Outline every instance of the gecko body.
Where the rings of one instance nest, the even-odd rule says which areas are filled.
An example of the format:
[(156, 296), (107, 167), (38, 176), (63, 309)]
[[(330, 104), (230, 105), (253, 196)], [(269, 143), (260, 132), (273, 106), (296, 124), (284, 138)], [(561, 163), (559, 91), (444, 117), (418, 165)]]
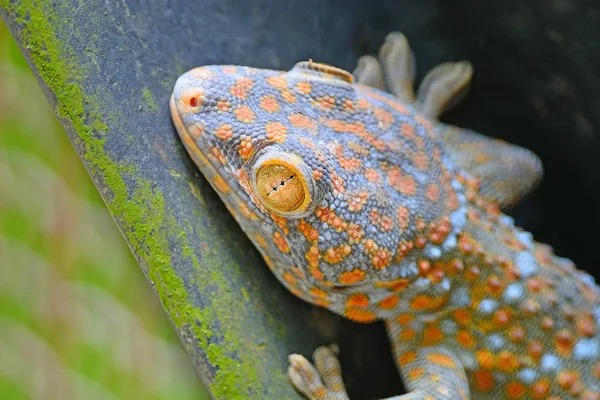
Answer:
[[(233, 66), (205, 66), (189, 71), (177, 80), (171, 101), (173, 121), (188, 152), (282, 284), (296, 296), (358, 322), (385, 321), (395, 360), (408, 392), (393, 399), (600, 399), (599, 291), (592, 278), (517, 227), (500, 209), (516, 202), (535, 186), (543, 173), (538, 158), (530, 151), (439, 122), (437, 117), (461, 98), (473, 73), (469, 63), (445, 63), (428, 73), (416, 94), (413, 90), (414, 59), (403, 34), (391, 33), (377, 58), (363, 56), (354, 75), (338, 68), (313, 62), (301, 62), (288, 72)], [(316, 349), (313, 364), (300, 355), (290, 355), (289, 376), (295, 387), (310, 399), (347, 399), (337, 360), (329, 347)]]

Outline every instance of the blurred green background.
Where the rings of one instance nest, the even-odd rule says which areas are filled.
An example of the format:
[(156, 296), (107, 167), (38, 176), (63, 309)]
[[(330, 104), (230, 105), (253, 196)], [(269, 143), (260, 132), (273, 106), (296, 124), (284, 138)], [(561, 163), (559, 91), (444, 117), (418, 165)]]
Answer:
[(0, 399), (205, 399), (209, 398), (159, 303), (126, 245), (7, 28), (0, 19)]

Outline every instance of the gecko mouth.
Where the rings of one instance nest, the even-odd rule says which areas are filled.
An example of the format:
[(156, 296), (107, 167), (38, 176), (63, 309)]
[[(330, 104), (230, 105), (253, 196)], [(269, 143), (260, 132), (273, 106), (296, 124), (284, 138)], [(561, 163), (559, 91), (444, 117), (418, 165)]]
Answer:
[(195, 132), (194, 128), (188, 130), (181, 115), (186, 115), (178, 106), (181, 101), (177, 96), (181, 89), (186, 83), (181, 81), (185, 74), (177, 82), (170, 100), (170, 109), (174, 125), (188, 153), (196, 165), (230, 210), (240, 211), (242, 215), (247, 216), (251, 214), (253, 218), (263, 222), (263, 217), (239, 183), (236, 176), (225, 170), (224, 165), (211, 154), (203, 149), (200, 145), (204, 139)]

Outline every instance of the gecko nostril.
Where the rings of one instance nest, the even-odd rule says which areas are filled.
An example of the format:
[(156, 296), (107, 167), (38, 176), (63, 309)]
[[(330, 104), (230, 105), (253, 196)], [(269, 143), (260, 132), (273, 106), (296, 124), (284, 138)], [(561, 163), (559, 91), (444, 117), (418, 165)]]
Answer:
[(196, 107), (198, 104), (198, 99), (195, 97), (191, 97), (189, 101), (189, 105), (192, 107)]

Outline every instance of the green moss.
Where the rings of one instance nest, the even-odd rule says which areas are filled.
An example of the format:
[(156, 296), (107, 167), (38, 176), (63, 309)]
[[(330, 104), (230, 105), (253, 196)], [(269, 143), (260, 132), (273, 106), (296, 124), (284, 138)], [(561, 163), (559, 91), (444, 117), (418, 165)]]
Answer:
[[(69, 19), (60, 17), (60, 10), (68, 10), (71, 3), (48, 0), (24, 0), (11, 3), (6, 0), (0, 0), (0, 4), (12, 19), (20, 24), (21, 34), (20, 41), (31, 59), (39, 75), (57, 99), (56, 110), (59, 116), (78, 135), (73, 139), (92, 177), (101, 190), (108, 189), (108, 194), (104, 193), (106, 205), (117, 220), (133, 252), (154, 286), (165, 309), (179, 332), (192, 332), (195, 340), (216, 370), (213, 377), (205, 377), (215, 398), (233, 399), (260, 398), (266, 391), (257, 375), (257, 367), (264, 361), (254, 352), (249, 352), (242, 342), (241, 321), (236, 320), (234, 314), (228, 311), (237, 298), (249, 300), (247, 292), (243, 297), (220, 290), (218, 296), (206, 299), (208, 305), (203, 308), (196, 307), (188, 295), (186, 284), (171, 266), (171, 249), (174, 245), (194, 267), (197, 280), (187, 284), (200, 286), (204, 294), (214, 287), (220, 289), (229, 286), (227, 278), (220, 272), (220, 258), (215, 254), (204, 257), (201, 266), (188, 239), (166, 206), (161, 191), (153, 188), (149, 181), (141, 178), (134, 167), (115, 162), (103, 148), (108, 127), (102, 114), (99, 97), (85, 91), (86, 70), (80, 63), (70, 46), (60, 40), (61, 33), (77, 31), (78, 27)], [(152, 110), (158, 108), (149, 89), (143, 89), (142, 97)], [(210, 340), (216, 333), (209, 328), (219, 325), (220, 340)], [(95, 58), (95, 48), (87, 51), (91, 58)], [(128, 186), (124, 178), (136, 183)]]
[(148, 88), (144, 88), (142, 91), (142, 95), (145, 103), (150, 110), (156, 110), (159, 108), (158, 107), (155, 102), (153, 96), (151, 92)]

